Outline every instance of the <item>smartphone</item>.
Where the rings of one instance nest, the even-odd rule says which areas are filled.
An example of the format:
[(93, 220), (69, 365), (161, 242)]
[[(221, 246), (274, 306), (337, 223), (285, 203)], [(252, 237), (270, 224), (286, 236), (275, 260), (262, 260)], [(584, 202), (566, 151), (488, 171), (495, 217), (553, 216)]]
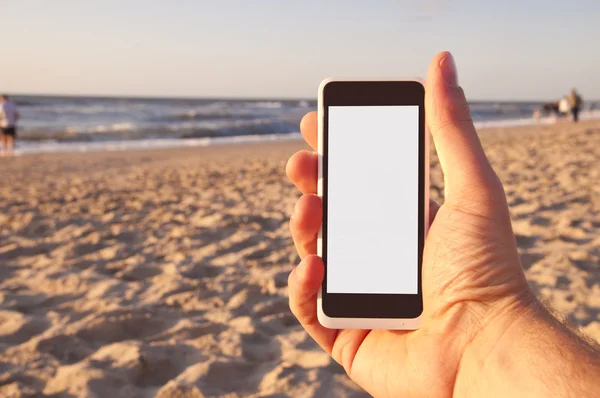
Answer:
[(422, 278), (422, 256), (429, 215), (429, 133), (425, 123), (424, 97), (425, 91), (421, 79), (395, 80), (344, 80), (329, 78), (320, 83), (318, 102), (319, 121), (318, 132), (318, 195), (322, 198), (323, 220), (318, 239), (318, 254), (324, 260), (325, 274), (318, 298), (318, 320), (326, 328), (337, 328), (414, 330), (420, 326), (423, 309)]

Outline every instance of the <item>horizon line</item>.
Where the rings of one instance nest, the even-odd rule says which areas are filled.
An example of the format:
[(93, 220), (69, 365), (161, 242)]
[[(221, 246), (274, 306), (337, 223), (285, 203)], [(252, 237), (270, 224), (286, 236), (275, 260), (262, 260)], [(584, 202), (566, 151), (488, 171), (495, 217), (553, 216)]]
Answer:
[[(3, 91), (2, 94), (6, 94), (10, 97), (45, 97), (68, 98), (84, 98), (107, 99), (143, 99), (186, 100), (227, 100), (242, 101), (246, 100), (253, 101), (263, 100), (280, 101), (317, 101), (317, 95), (313, 98), (301, 97), (288, 97), (284, 96), (280, 97), (252, 96), (183, 96), (161, 95), (150, 96), (131, 94), (133, 95), (123, 94), (108, 95), (106, 94), (86, 94), (82, 93), (78, 94), (58, 93), (51, 94), (49, 93), (38, 93), (8, 92)], [(467, 98), (467, 101), (472, 103), (479, 102), (485, 102), (508, 103), (514, 102), (535, 103), (543, 103), (554, 102), (554, 99), (545, 100), (537, 99), (520, 99), (516, 98), (512, 99), (471, 99)], [(600, 102), (598, 99), (585, 100), (585, 102)]]

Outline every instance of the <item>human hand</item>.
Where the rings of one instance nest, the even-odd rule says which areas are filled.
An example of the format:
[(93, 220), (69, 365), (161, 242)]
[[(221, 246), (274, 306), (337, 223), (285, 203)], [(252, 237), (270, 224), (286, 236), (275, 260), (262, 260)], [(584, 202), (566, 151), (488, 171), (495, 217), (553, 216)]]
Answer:
[[(487, 159), (473, 125), (465, 96), (459, 85), (452, 55), (445, 52), (437, 55), (430, 64), (426, 82), (425, 115), (434, 140), (445, 179), (445, 203), (441, 206), (431, 203), (431, 225), (425, 242), (422, 269), (424, 309), (422, 328), (414, 331), (358, 330), (336, 330), (324, 328), (317, 320), (317, 295), (323, 278), (324, 268), (322, 260), (316, 256), (317, 236), (322, 220), (321, 200), (317, 195), (317, 153), (302, 150), (290, 158), (286, 170), (288, 177), (304, 194), (296, 204), (290, 223), (293, 239), (302, 262), (289, 276), (290, 308), (307, 332), (341, 365), (355, 382), (374, 396), (450, 397), (462, 389), (470, 389), (465, 378), (458, 377), (470, 367), (480, 365), (468, 351), (477, 346), (477, 358), (491, 355), (513, 323), (530, 310), (535, 299), (527, 284), (520, 263), (503, 188)], [(307, 143), (317, 151), (317, 113), (306, 114), (301, 123), (301, 131)], [(358, 153), (356, 162), (362, 159)]]

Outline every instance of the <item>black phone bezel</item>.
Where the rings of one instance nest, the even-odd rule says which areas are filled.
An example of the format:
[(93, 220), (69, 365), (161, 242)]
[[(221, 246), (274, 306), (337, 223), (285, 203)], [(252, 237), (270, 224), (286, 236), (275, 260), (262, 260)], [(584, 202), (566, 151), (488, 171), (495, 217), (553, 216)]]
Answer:
[[(367, 318), (412, 319), (419, 317), (423, 311), (422, 276), (422, 261), (425, 236), (425, 206), (426, 160), (426, 135), (424, 105), (425, 89), (419, 81), (329, 81), (322, 88), (322, 114), (323, 150), (322, 169), (323, 183), (322, 207), (323, 211), (322, 235), (322, 255), (325, 266), (325, 270), (321, 293), (323, 313), (332, 318)], [(328, 110), (330, 106), (394, 106), (417, 105), (419, 109), (419, 188), (418, 265), (418, 294), (365, 294), (343, 293), (327, 293), (327, 225), (328, 159)], [(385, 145), (385, 143), (373, 143), (373, 145)], [(368, 266), (364, 268), (368, 273)]]

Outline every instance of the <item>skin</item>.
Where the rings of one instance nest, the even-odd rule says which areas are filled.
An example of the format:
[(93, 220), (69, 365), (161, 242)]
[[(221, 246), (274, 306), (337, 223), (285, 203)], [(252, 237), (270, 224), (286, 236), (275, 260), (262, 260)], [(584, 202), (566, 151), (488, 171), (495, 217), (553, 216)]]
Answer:
[[(4, 156), (12, 156), (14, 151), (14, 138), (11, 136), (2, 134), (1, 138), (2, 150), (0, 153)], [(6, 101), (9, 101), (7, 97), (2, 96), (1, 98), (0, 96), (0, 105), (6, 103)]]
[(520, 263), (503, 187), (486, 157), (471, 119), (465, 95), (459, 85), (454, 61), (450, 53), (442, 52), (434, 57), (429, 68), (426, 84), (426, 119), (436, 146), (445, 179), (445, 201), (443, 205), (431, 204), (431, 225), (425, 242), (423, 262), (424, 323), (417, 331), (355, 330), (332, 330), (319, 325), (316, 313), (316, 299), (324, 274), (323, 262), (316, 254), (316, 241), (322, 218), (321, 200), (317, 195), (317, 112), (306, 114), (301, 123), (301, 132), (313, 151), (300, 151), (291, 157), (286, 168), (287, 177), (304, 193), (295, 206), (289, 223), (295, 245), (302, 260), (289, 276), (289, 300), (291, 310), (312, 338), (339, 363), (343, 366), (350, 378), (372, 395), (379, 397), (523, 396), (570, 396), (589, 396), (600, 390), (600, 353), (595, 345), (586, 341), (554, 318), (538, 301), (528, 286)]
[(8, 156), (12, 156), (14, 151), (14, 140), (12, 136), (6, 135), (2, 135), (2, 154)]

